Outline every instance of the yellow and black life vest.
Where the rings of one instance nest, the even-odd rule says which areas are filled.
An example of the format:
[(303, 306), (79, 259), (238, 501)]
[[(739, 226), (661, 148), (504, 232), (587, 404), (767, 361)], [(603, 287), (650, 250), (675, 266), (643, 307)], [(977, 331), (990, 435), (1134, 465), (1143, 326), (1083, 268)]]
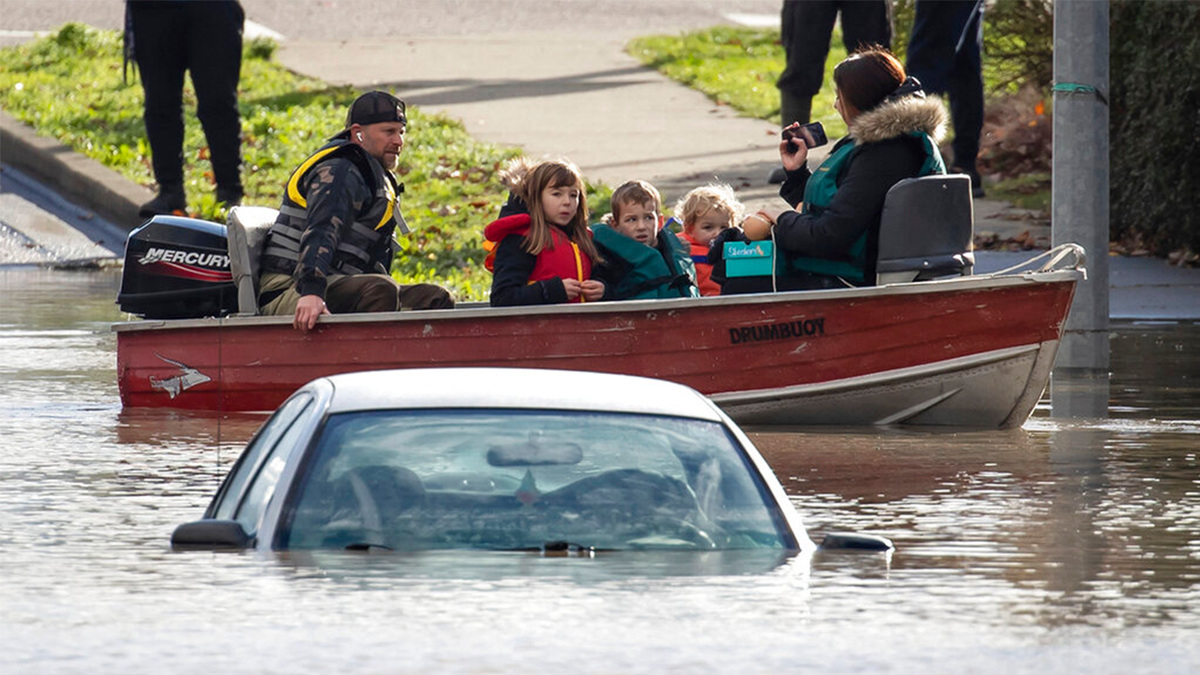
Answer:
[(338, 234), (338, 241), (331, 265), (331, 271), (338, 274), (389, 273), (391, 261), (399, 247), (394, 238), (397, 229), (404, 235), (410, 231), (399, 210), (399, 195), (403, 190), (377, 160), (369, 155), (359, 146), (342, 139), (336, 139), (307, 158), (292, 174), (287, 183), (278, 218), (271, 228), (263, 250), (263, 270), (291, 273), (299, 260), (301, 238), (308, 225), (307, 201), (303, 190), (306, 178), (320, 162), (343, 157), (353, 162), (374, 196), (360, 211), (353, 222), (343, 225)]

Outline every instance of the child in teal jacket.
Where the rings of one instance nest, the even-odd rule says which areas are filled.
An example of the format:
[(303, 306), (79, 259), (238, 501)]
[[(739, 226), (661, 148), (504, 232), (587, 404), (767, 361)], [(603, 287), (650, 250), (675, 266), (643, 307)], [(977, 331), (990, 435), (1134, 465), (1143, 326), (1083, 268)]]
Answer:
[(605, 283), (604, 300), (700, 297), (689, 249), (668, 229), (662, 228), (661, 201), (658, 191), (646, 181), (631, 181), (623, 184), (614, 191), (611, 199), (612, 211), (603, 222), (592, 226), (594, 240), (604, 261), (593, 269), (593, 277)]

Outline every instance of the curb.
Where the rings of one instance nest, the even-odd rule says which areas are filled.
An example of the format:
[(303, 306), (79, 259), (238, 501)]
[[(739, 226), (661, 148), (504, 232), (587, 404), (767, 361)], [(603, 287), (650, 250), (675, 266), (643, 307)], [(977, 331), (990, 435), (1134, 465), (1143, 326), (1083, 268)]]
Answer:
[(139, 205), (155, 197), (152, 191), (136, 184), (96, 161), (80, 154), (53, 139), (38, 135), (34, 130), (0, 110), (0, 158), (5, 163), (25, 173), (75, 203), (88, 209), (126, 231), (131, 231), (145, 220), (138, 216)]

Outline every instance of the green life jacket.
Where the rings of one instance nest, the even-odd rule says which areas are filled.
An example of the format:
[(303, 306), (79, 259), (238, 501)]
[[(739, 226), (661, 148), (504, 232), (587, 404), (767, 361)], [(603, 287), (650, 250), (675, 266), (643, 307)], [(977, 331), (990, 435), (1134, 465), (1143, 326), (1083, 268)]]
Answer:
[[(827, 209), (837, 192), (840, 178), (850, 157), (857, 146), (850, 137), (846, 137), (836, 145), (833, 151), (807, 181), (804, 193), (804, 205), (801, 213), (817, 217)], [(864, 232), (848, 249), (843, 259), (837, 260), (797, 256), (780, 258), (778, 262), (780, 272), (800, 271), (840, 277), (857, 284), (864, 283), (866, 264), (865, 253), (869, 232)], [(906, 135), (922, 140), (925, 158), (917, 177), (946, 173), (945, 164), (937, 145), (929, 135), (921, 132), (910, 132)]]
[(626, 272), (615, 283), (615, 287), (605, 294), (616, 300), (692, 297), (700, 297), (695, 281), (695, 269), (688, 248), (668, 229), (659, 230), (656, 248), (652, 248), (620, 233), (612, 228), (602, 224), (592, 225), (593, 238), (605, 260), (603, 265)]

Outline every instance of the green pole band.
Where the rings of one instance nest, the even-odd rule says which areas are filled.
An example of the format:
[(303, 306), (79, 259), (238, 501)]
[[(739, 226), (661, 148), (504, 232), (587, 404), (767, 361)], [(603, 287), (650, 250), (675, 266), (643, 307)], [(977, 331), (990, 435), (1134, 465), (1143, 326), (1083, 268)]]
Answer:
[(1055, 83), (1052, 88), (1053, 92), (1092, 94), (1104, 105), (1108, 104), (1107, 100), (1103, 94), (1094, 86), (1083, 84), (1067, 82)]

